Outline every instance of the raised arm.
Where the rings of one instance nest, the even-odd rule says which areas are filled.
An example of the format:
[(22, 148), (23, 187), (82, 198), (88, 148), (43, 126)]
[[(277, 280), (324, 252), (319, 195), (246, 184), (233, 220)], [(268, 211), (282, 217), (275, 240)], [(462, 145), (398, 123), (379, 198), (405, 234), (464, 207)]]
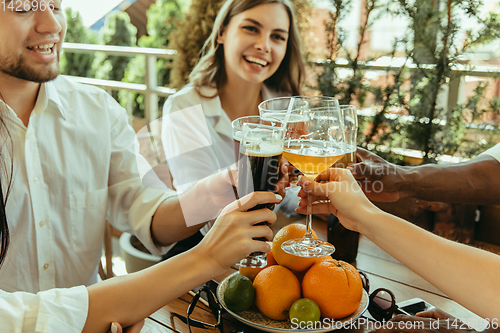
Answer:
[[(500, 256), (478, 249), (444, 239), (399, 218), (386, 213), (377, 208), (367, 199), (349, 171), (341, 169), (330, 169), (322, 175), (324, 180), (330, 182), (318, 184), (303, 177), (298, 184), (315, 196), (312, 200), (320, 200), (329, 199), (330, 203), (320, 203), (313, 206), (313, 213), (334, 213), (346, 228), (360, 232), (388, 253), (431, 283), (443, 292), (462, 305), (472, 311), (485, 318), (500, 318), (500, 303), (497, 298), (500, 293), (500, 286), (497, 281), (500, 274)], [(306, 193), (302, 190), (300, 194), (303, 198), (300, 203), (298, 213), (306, 213), (307, 207)]]
[(256, 241), (253, 237), (264, 237), (271, 241), (273, 233), (268, 226), (253, 226), (259, 222), (265, 221), (272, 225), (275, 221), (276, 215), (268, 209), (246, 212), (250, 208), (257, 204), (266, 202), (279, 203), (281, 198), (270, 192), (257, 192), (227, 206), (210, 231), (204, 238), (200, 244), (188, 251), (140, 272), (107, 280), (101, 283), (88, 287), (89, 299), (89, 308), (87, 320), (83, 332), (107, 332), (112, 322), (118, 322), (124, 327), (136, 323), (174, 299), (182, 295), (191, 289), (223, 273), (242, 258), (254, 251), (269, 251), (270, 247), (266, 242)]
[(483, 154), (469, 161), (460, 163), (443, 165), (400, 166), (390, 163), (362, 148), (358, 148), (357, 153), (363, 162), (354, 165), (349, 168), (369, 199), (375, 201), (395, 201), (404, 197), (413, 197), (424, 200), (474, 204), (500, 204), (500, 162), (492, 156)]

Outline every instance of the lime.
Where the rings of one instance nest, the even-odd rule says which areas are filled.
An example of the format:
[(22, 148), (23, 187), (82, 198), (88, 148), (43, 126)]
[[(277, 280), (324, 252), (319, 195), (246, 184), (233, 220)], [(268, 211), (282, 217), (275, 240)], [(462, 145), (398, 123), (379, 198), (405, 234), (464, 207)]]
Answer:
[(235, 312), (239, 312), (248, 310), (252, 305), (254, 300), (255, 294), (254, 288), (251, 280), (247, 276), (240, 274), (235, 274), (229, 278), (226, 288), (224, 292), (224, 300), (227, 307), (231, 310)]
[(303, 322), (302, 326), (306, 326), (308, 321), (314, 323), (320, 320), (321, 315), (319, 307), (316, 302), (308, 298), (303, 298), (294, 302), (291, 307), (289, 311), (289, 317), (293, 324), (299, 324)]

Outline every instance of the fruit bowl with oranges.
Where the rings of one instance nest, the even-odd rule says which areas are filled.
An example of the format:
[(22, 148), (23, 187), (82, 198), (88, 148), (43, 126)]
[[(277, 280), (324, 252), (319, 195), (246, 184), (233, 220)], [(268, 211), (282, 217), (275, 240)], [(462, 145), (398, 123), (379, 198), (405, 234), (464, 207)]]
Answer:
[(300, 238), (304, 234), (305, 226), (301, 224), (290, 224), (279, 230), (273, 239), (272, 251), (267, 254), (268, 266), (258, 269), (240, 268), (239, 272), (234, 273), (223, 280), (217, 290), (217, 296), (222, 306), (238, 320), (250, 326), (264, 331), (273, 332), (287, 331), (294, 332), (325, 332), (344, 327), (357, 319), (368, 308), (368, 296), (362, 286), (362, 281), (356, 269), (350, 264), (332, 259), (330, 256), (318, 258), (308, 258), (298, 257), (285, 253), (281, 248), (281, 243), (289, 239)]

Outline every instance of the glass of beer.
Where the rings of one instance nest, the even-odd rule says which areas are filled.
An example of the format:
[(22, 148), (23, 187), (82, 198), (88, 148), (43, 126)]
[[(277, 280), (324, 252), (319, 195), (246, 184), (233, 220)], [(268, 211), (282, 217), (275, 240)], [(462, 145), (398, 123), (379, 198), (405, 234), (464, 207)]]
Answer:
[(334, 165), (334, 167), (341, 168), (345, 168), (352, 164), (356, 163), (357, 137), (358, 126), (357, 113), (356, 107), (352, 105), (340, 105), (341, 112), (343, 117), (344, 124), (345, 140), (345, 154), (343, 158)]
[[(345, 149), (343, 118), (337, 99), (332, 97), (305, 97), (294, 97), (307, 102), (307, 107), (296, 110), (292, 108), (291, 115), (301, 116), (306, 123), (305, 130), (299, 137), (292, 131), (286, 131), (283, 156), (305, 175), (314, 180), (321, 173), (344, 157)], [(306, 232), (303, 238), (290, 240), (283, 243), (281, 248), (287, 253), (303, 257), (318, 257), (332, 254), (335, 250), (334, 246), (327, 242), (314, 239), (312, 235), (312, 197), (308, 194), (308, 213), (306, 217)]]
[(244, 116), (246, 117), (242, 117), (235, 119), (232, 123), (232, 136), (234, 141), (235, 157), (236, 162), (238, 161), (239, 157), (239, 152), (240, 144), (242, 133), (242, 128), (243, 124), (247, 123), (260, 124), (261, 120), (260, 116)]
[[(332, 256), (334, 259), (341, 260), (352, 263), (356, 260), (359, 242), (359, 233), (345, 228), (335, 215), (331, 214), (328, 220), (327, 227), (327, 240), (336, 247), (336, 251)], [(334, 165), (334, 167), (341, 168), (345, 168), (352, 164), (356, 163), (357, 136), (358, 126), (356, 106), (351, 105), (339, 105), (343, 116), (344, 123), (345, 143), (345, 154), (343, 158)]]
[[(239, 198), (256, 191), (266, 191), (275, 192), (276, 187), (280, 176), (281, 159), (283, 151), (285, 129), (282, 124), (277, 122), (273, 125), (269, 125), (248, 123), (243, 124), (238, 163), (238, 194)], [(243, 267), (259, 268), (263, 267), (267, 264), (266, 253), (260, 252), (254, 252), (238, 264)], [(249, 211), (267, 208), (273, 211), (275, 204), (260, 204), (248, 210)], [(266, 239), (258, 239), (264, 241)]]
[[(283, 123), (285, 119), (286, 115), (291, 99), (290, 97), (279, 97), (264, 101), (258, 105), (259, 113), (264, 124), (272, 123), (277, 121)], [(301, 99), (295, 99), (293, 107), (293, 111), (287, 122), (287, 135), (297, 137), (307, 132), (307, 120), (304, 113), (308, 106), (307, 100)], [(290, 165), (289, 170), (290, 170), (289, 181), (290, 187), (295, 187), (298, 181), (298, 177), (303, 173), (292, 165)]]

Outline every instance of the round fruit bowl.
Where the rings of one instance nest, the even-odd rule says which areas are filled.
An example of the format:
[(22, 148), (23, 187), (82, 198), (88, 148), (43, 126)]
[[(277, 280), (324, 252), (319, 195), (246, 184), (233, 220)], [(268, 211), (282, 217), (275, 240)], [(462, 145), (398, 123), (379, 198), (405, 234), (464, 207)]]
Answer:
[(281, 321), (273, 320), (267, 317), (255, 308), (255, 310), (251, 309), (247, 311), (236, 313), (228, 309), (224, 301), (224, 297), (223, 297), (229, 278), (233, 275), (238, 273), (236, 272), (224, 279), (218, 286), (216, 294), (219, 301), (224, 309), (238, 320), (241, 322), (254, 328), (268, 332), (314, 332), (318, 333), (325, 332), (341, 328), (348, 325), (359, 318), (364, 312), (367, 309), (369, 300), (367, 293), (363, 289), (363, 295), (360, 306), (354, 313), (347, 317), (338, 320), (328, 319), (321, 319), (321, 325), (313, 329), (301, 329), (298, 327), (293, 327), (292, 323), (288, 321)]

